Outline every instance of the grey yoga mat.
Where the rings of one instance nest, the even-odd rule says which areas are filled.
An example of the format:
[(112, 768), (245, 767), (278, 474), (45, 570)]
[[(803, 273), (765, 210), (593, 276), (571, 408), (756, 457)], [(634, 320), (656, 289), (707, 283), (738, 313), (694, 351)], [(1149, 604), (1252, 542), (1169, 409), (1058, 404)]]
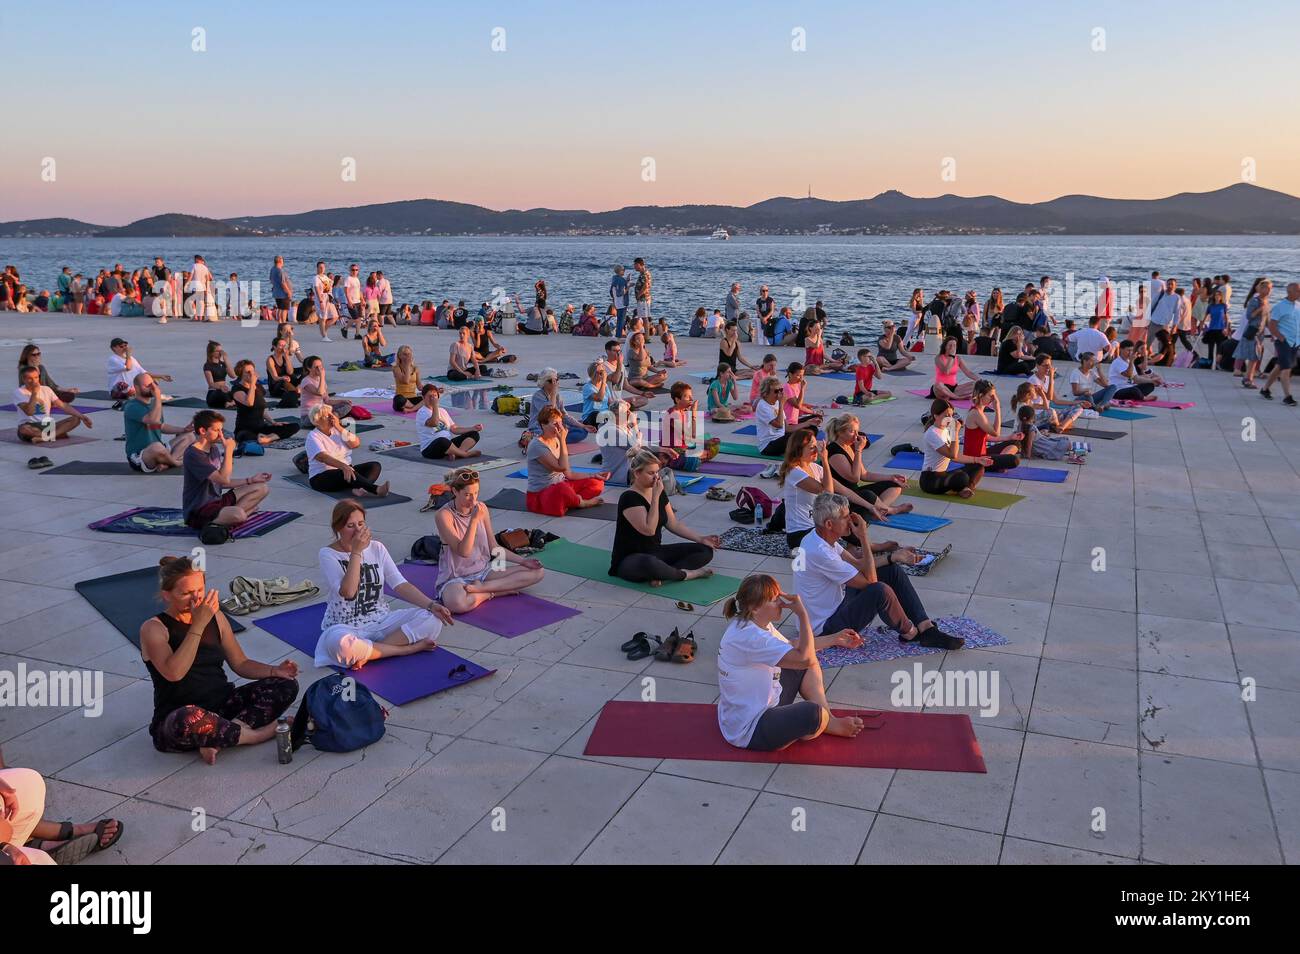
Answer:
[(444, 468), (454, 468), (462, 466), (473, 466), (477, 463), (500, 460), (497, 456), (485, 454), (466, 459), (432, 459), (423, 457), (419, 446), (415, 444), (381, 452), (388, 456)]
[[(485, 501), (489, 507), (520, 512), (528, 512), (525, 492), (512, 488), (500, 490), (492, 499)], [(613, 521), (617, 519), (617, 505), (608, 502), (595, 507), (570, 510), (566, 515)]]
[[(147, 567), (140, 569), (75, 583), (75, 590), (138, 649), (140, 628), (144, 621), (156, 613), (161, 606), (157, 599), (158, 583), (158, 567)], [(233, 632), (242, 632), (245, 628), (238, 620), (226, 616)]]

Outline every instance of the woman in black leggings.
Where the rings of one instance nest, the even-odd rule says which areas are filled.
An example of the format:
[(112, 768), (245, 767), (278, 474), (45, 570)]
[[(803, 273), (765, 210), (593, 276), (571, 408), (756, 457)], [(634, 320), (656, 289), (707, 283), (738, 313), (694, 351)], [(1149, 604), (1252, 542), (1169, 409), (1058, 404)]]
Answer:
[(351, 452), (361, 444), (361, 439), (349, 430), (342, 427), (336, 414), (328, 404), (322, 404), (312, 409), (310, 420), (314, 428), (306, 438), (306, 452), (309, 463), (309, 486), (323, 494), (351, 490), (356, 495), (387, 496), (390, 482), (376, 483), (383, 467), (377, 460), (352, 465)]
[(985, 469), (994, 463), (990, 457), (971, 457), (960, 452), (960, 423), (956, 418), (951, 404), (942, 398), (932, 402), (931, 415), (934, 422), (924, 436), (924, 461), (919, 483), (923, 492), (931, 494), (955, 494), (963, 498), (971, 497), (984, 474)]
[(476, 448), (483, 426), (479, 424), (468, 427), (457, 426), (446, 411), (438, 405), (443, 390), (435, 383), (426, 383), (421, 390), (422, 403), (416, 413), (417, 439), (421, 445), (421, 455), (427, 459), (462, 459), (481, 455), (481, 451)]
[[(1010, 440), (1001, 439), (1001, 427), (1002, 421), (1000, 403), (995, 387), (988, 379), (982, 379), (976, 383), (972, 393), (972, 407), (966, 418), (963, 448), (966, 455), (973, 458), (989, 458), (992, 462), (987, 469), (998, 472), (1012, 469), (1020, 465), (1020, 440), (1023, 436), (1012, 435)], [(990, 447), (990, 438), (994, 441)]]
[(237, 443), (257, 442), (265, 445), (288, 437), (301, 430), (298, 422), (279, 422), (270, 418), (267, 411), (266, 395), (256, 378), (256, 367), (252, 361), (246, 359), (239, 361), (235, 368), (237, 382), (230, 392), (235, 405), (236, 417), (234, 437)]
[[(609, 574), (633, 582), (648, 583), (655, 587), (666, 581), (680, 581), (711, 576), (713, 571), (706, 567), (722, 542), (717, 535), (701, 535), (682, 524), (674, 512), (660, 478), (661, 463), (658, 455), (646, 448), (629, 452), (629, 489), (620, 496)], [(664, 528), (690, 543), (662, 544)]]

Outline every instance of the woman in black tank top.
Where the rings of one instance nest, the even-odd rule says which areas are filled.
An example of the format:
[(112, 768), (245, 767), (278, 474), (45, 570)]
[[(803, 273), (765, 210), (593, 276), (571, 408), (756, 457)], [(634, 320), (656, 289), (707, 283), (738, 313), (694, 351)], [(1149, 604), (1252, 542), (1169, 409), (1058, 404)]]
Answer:
[[(164, 557), (159, 569), (163, 611), (145, 621), (140, 630), (141, 654), (154, 687), (154, 711), (149, 730), (156, 749), (163, 752), (198, 751), (205, 761), (213, 763), (220, 748), (264, 742), (274, 737), (276, 720), (298, 696), (297, 667), (290, 659), (276, 665), (250, 660), (242, 650), (220, 608), (217, 591), (206, 591), (205, 574), (194, 567), (188, 558)], [(226, 677), (225, 664), (238, 676), (256, 680), (236, 688)]]
[(234, 437), (237, 443), (254, 442), (266, 444), (281, 440), (297, 433), (301, 426), (297, 421), (278, 422), (270, 418), (267, 412), (266, 394), (256, 379), (256, 370), (252, 362), (246, 359), (239, 362), (235, 369), (238, 379), (231, 392), (236, 414)]

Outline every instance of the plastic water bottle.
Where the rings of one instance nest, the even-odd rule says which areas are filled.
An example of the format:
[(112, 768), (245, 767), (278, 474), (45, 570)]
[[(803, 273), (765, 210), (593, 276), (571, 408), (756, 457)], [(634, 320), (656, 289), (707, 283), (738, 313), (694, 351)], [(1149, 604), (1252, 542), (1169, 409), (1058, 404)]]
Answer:
[(756, 503), (754, 514), (754, 529), (760, 533), (764, 533), (764, 525), (765, 517), (763, 505), (760, 503)]
[(287, 718), (280, 718), (277, 722), (275, 734), (278, 762), (282, 764), (287, 764), (292, 762), (293, 755), (290, 734), (290, 727)]

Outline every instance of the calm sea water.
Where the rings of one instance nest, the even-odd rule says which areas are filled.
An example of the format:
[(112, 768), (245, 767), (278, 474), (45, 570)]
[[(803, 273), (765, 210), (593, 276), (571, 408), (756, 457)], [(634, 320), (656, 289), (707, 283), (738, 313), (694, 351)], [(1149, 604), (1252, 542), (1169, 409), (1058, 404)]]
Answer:
[(363, 274), (382, 268), (392, 283), (397, 303), (447, 298), (475, 304), (493, 297), (494, 288), (519, 293), (528, 305), (534, 280), (545, 277), (556, 311), (566, 302), (605, 305), (612, 267), (644, 256), (654, 276), (654, 314), (666, 316), (674, 327), (683, 330), (697, 307), (720, 308), (732, 280), (742, 282), (742, 300), (750, 312), (760, 284), (766, 283), (781, 306), (803, 288), (809, 305), (822, 299), (833, 331), (868, 332), (886, 317), (902, 318), (912, 288), (974, 290), (982, 302), (995, 284), (1014, 297), (1015, 290), (1047, 273), (1063, 284), (1069, 275), (1090, 283), (1104, 273), (1116, 282), (1145, 280), (1154, 267), (1188, 285), (1192, 276), (1230, 273), (1242, 294), (1257, 274), (1285, 280), (1300, 278), (1300, 237), (1076, 237), (992, 236), (988, 237), (742, 237), (723, 242), (699, 238), (602, 237), (576, 238), (396, 238), (158, 239), (36, 239), (0, 241), (0, 263), (16, 265), (29, 288), (53, 288), (62, 265), (90, 275), (119, 261), (129, 269), (145, 265), (160, 253), (173, 268), (185, 266), (199, 252), (219, 279), (237, 271), (242, 279), (266, 281), (274, 254), (283, 254), (298, 290), (306, 289), (317, 259), (326, 259), (332, 272), (343, 273), (348, 262), (359, 262)]

